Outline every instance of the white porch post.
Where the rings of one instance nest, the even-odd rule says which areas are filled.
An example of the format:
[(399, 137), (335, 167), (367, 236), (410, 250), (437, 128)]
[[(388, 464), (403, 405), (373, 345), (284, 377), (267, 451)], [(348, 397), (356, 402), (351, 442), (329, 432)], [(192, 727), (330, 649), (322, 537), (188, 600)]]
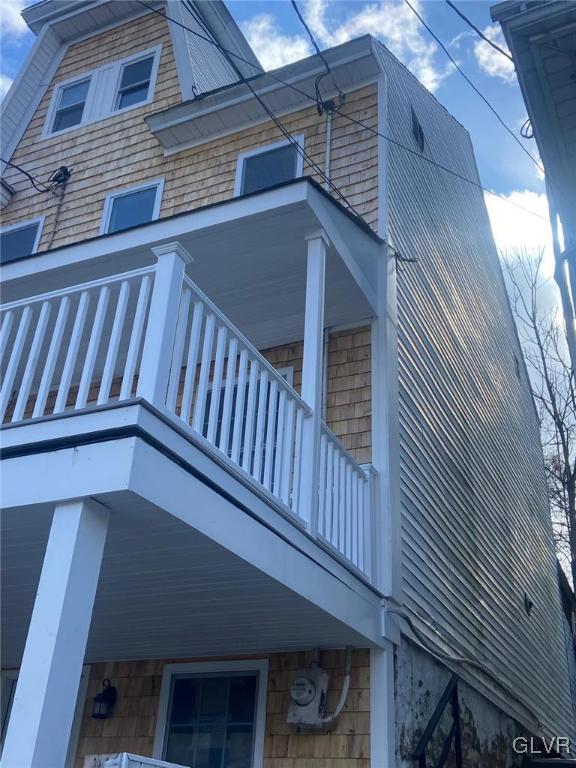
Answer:
[(109, 511), (92, 500), (82, 499), (56, 505), (54, 513), (7, 732), (1, 762), (2, 768), (62, 768), (65, 763), (74, 714), (108, 523)]
[(323, 372), (324, 315), (325, 277), (327, 236), (320, 230), (312, 233), (307, 237), (307, 266), (302, 385), (302, 399), (312, 408), (312, 415), (304, 421), (301, 466), (301, 486), (299, 514), (307, 521), (310, 531), (314, 533), (317, 528), (319, 465), (320, 442), (321, 407)]
[(177, 241), (151, 248), (158, 260), (155, 275), (137, 390), (137, 395), (156, 405), (164, 406), (170, 371), (170, 364), (174, 344), (182, 284), (186, 264), (193, 260), (189, 253)]
[(396, 726), (394, 688), (394, 646), (390, 643), (384, 648), (371, 648), (370, 653), (370, 764), (372, 768), (391, 768), (397, 764), (395, 752), (396, 735), (395, 730)]

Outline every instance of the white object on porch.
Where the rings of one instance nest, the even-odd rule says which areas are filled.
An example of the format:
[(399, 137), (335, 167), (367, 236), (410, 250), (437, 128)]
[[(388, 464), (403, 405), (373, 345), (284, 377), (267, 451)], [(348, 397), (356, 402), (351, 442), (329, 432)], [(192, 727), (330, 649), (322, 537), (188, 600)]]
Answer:
[(124, 752), (113, 754), (87, 755), (84, 759), (83, 768), (185, 768), (184, 766), (160, 760), (156, 758), (144, 757)]
[(107, 530), (109, 513), (103, 506), (89, 499), (59, 503), (55, 509), (30, 624), (0, 764), (4, 768), (42, 768), (65, 765), (94, 601)]

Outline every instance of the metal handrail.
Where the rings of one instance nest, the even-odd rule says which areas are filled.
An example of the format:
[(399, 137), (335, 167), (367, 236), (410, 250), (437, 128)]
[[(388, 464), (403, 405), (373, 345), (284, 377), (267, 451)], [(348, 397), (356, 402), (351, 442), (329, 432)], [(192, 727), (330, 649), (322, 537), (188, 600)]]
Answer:
[(435, 768), (443, 768), (447, 762), (452, 745), (454, 746), (456, 768), (463, 768), (460, 714), (460, 709), (457, 684), (459, 679), (457, 675), (453, 674), (436, 707), (425, 730), (414, 751), (412, 757), (418, 764), (418, 768), (428, 768), (426, 751), (443, 714), (448, 704), (451, 704), (451, 708), (453, 723), (444, 741), (441, 754)]

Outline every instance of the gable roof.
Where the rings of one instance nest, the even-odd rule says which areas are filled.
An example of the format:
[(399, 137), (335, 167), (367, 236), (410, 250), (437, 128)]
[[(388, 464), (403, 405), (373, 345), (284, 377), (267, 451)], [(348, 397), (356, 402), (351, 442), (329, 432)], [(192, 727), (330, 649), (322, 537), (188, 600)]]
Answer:
[(240, 80), (262, 67), (222, 0), (146, 0), (147, 9), (136, 0), (43, 0), (24, 9), (22, 15), (32, 32), (37, 35), (35, 43), (3, 102), (0, 135), (1, 156), (9, 160), (47, 89), (69, 45), (77, 41), (151, 12), (162, 12), (175, 21), (188, 26), (249, 62), (233, 66), (216, 47), (185, 30), (176, 23), (169, 23), (183, 101), (194, 98), (205, 92)]

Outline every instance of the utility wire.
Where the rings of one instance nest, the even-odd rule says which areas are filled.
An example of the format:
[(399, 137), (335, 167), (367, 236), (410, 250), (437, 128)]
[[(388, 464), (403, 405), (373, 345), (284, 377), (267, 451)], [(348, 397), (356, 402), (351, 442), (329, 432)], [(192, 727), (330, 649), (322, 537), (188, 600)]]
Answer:
[(514, 63), (511, 55), (486, 36), (456, 5), (450, 0), (445, 0), (446, 4), (461, 18), (465, 21), (465, 23), (469, 26), (487, 43), (494, 49), (500, 53), (512, 62)]
[(320, 81), (326, 76), (330, 76), (335, 87), (338, 92), (341, 104), (345, 99), (345, 95), (338, 84), (327, 60), (316, 41), (315, 37), (301, 13), (295, 0), (291, 0), (291, 4), (302, 25), (307, 33), (314, 48), (324, 64), (326, 71), (326, 75), (322, 75), (317, 78), (315, 84), (316, 96), (319, 103), (318, 107), (320, 114), (323, 108), (323, 103), (319, 88)]
[[(304, 161), (318, 174), (349, 209), (352, 212), (361, 220), (366, 223), (360, 214), (349, 201), (344, 194), (329, 178), (322, 169), (308, 154), (301, 145), (277, 117), (255, 90), (250, 82), (243, 77), (237, 66), (231, 58), (232, 53), (218, 46), (234, 70), (237, 76), (242, 78), (254, 97), (272, 121), (289, 142), (293, 145)], [(190, 11), (193, 16), (209, 36), (210, 33), (203, 20), (197, 14)], [(189, 4), (186, 2), (185, 7), (189, 10)]]
[(522, 150), (543, 174), (545, 169), (540, 164), (525, 147), (516, 134), (507, 124), (492, 104), (477, 87), (461, 68), (444, 44), (434, 32), (414, 6), (411, 4), (410, 0), (403, 0), (412, 11), (433, 38), (442, 49), (460, 74), (489, 108), (504, 128), (512, 137)]
[(3, 158), (0, 158), (0, 161), (9, 167), (13, 168), (21, 173), (28, 178), (31, 184), (37, 191), (41, 192), (45, 192), (52, 191), (53, 185), (47, 185), (43, 182), (37, 179), (28, 172), (19, 166)]
[[(334, 112), (348, 121), (362, 128), (413, 155), (420, 160), (440, 169), (451, 175), (492, 196), (500, 199), (512, 206), (548, 223), (548, 219), (498, 193), (467, 177), (439, 163), (396, 140), (335, 107)], [(166, 19), (166, 20), (179, 26), (231, 56), (249, 65), (258, 70), (258, 74), (253, 77), (263, 74), (308, 99), (316, 103), (315, 97), (294, 85), (284, 80), (273, 72), (264, 72), (252, 62), (233, 52), (226, 49), (218, 43), (200, 34), (178, 21), (170, 17), (161, 10), (149, 5), (143, 0), (135, 0), (142, 6)], [(248, 85), (248, 81), (244, 78), (243, 83)]]

